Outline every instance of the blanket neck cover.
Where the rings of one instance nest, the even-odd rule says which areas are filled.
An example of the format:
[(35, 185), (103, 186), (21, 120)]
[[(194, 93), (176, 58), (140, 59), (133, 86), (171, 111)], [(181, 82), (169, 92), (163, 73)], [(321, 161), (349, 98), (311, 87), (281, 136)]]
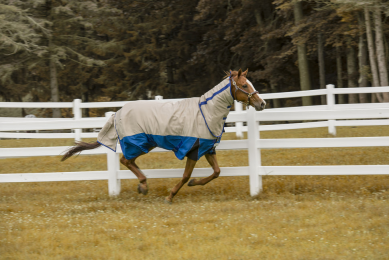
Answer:
[(212, 153), (215, 147), (220, 141), (224, 128), (224, 124), (227, 116), (233, 103), (233, 98), (229, 78), (227, 78), (200, 97), (194, 98), (190, 98), (179, 101), (142, 101), (130, 102), (126, 104), (110, 118), (99, 133), (97, 141), (115, 152), (118, 139), (124, 156), (128, 160), (135, 158), (144, 153), (148, 153), (153, 147), (159, 147), (173, 151), (178, 159), (182, 160), (193, 147), (199, 145), (198, 150), (196, 150), (198, 159), (206, 153)]

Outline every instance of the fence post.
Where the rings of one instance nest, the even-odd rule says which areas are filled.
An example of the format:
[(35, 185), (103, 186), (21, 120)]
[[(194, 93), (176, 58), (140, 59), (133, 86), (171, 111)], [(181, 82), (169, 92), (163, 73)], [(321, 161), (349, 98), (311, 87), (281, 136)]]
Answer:
[(248, 145), (249, 167), (250, 194), (252, 196), (256, 196), (261, 192), (262, 188), (262, 176), (259, 175), (259, 168), (261, 165), (261, 157), (260, 150), (258, 146), (259, 134), (259, 122), (257, 122), (255, 118), (256, 114), (254, 108), (250, 107), (247, 112), (248, 114), (247, 122), (248, 128)]
[[(73, 102), (73, 110), (74, 120), (80, 120), (82, 117), (82, 111), (80, 105), (82, 101), (80, 100), (82, 99), (75, 99)], [(75, 137), (75, 141), (81, 141), (81, 135), (82, 129), (74, 129)]]
[[(328, 84), (327, 86), (326, 84), (327, 96), (327, 108), (328, 110), (332, 110), (334, 109), (335, 101), (335, 96), (333, 92), (333, 90), (335, 86), (332, 84)], [(336, 136), (336, 131), (335, 120), (328, 120), (328, 132), (334, 136)]]
[(155, 100), (163, 100), (163, 96), (157, 95), (155, 96)]
[[(235, 123), (236, 129), (236, 137), (241, 138), (243, 137), (242, 129), (243, 125), (243, 122), (237, 122)], [(234, 103), (235, 111), (237, 112), (241, 112), (243, 111), (243, 107), (241, 103), (240, 103), (235, 100)]]
[[(121, 182), (119, 178), (118, 180), (118, 172), (120, 169), (119, 158), (119, 154), (115, 152), (108, 150), (107, 151), (107, 160), (108, 180), (108, 187), (109, 195), (112, 196), (116, 196), (120, 194), (121, 188)], [(108, 112), (104, 114), (108, 120), (114, 112)]]

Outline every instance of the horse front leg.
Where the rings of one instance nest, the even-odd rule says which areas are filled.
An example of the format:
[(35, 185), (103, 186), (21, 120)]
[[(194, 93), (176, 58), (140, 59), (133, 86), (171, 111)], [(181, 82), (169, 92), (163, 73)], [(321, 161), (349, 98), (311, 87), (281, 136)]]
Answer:
[(185, 170), (182, 178), (179, 183), (176, 184), (171, 191), (169, 196), (165, 198), (165, 202), (171, 204), (174, 196), (176, 195), (181, 188), (190, 178), (197, 161), (187, 158)]
[(216, 154), (206, 154), (205, 156), (208, 162), (211, 166), (214, 172), (213, 173), (213, 174), (205, 178), (199, 179), (200, 180), (192, 179), (188, 184), (188, 186), (204, 185), (213, 180), (214, 179), (218, 178), (220, 174), (220, 169), (217, 161)]

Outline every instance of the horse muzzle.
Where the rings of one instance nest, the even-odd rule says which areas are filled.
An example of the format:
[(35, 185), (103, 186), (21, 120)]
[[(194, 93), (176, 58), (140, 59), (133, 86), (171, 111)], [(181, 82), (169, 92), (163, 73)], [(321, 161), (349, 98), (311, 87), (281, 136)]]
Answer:
[(266, 102), (263, 100), (262, 100), (258, 102), (255, 102), (254, 107), (256, 111), (260, 111), (264, 110), (266, 106)]

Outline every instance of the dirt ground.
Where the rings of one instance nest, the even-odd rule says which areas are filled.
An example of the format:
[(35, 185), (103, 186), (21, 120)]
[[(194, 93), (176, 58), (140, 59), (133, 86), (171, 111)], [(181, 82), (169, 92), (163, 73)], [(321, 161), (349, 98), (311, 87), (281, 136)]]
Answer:
[[(250, 197), (248, 177), (221, 177), (202, 187), (183, 187), (176, 197), (173, 205), (164, 205), (163, 200), (178, 179), (149, 179), (150, 190), (147, 196), (139, 195), (136, 191), (137, 180), (122, 180), (122, 193), (114, 198), (108, 196), (107, 181), (52, 182), (40, 183), (0, 183), (0, 259), (386, 259), (389, 254), (389, 176), (316, 176), (312, 172), (312, 176), (263, 176), (263, 191), (257, 198)], [(262, 151), (263, 165), (333, 165), (341, 164), (358, 165), (389, 164), (389, 147), (367, 147), (361, 148), (272, 149)], [(0, 160), (0, 173), (27, 173), (40, 172), (102, 170), (106, 169), (105, 156), (78, 156), (63, 163), (59, 163), (59, 157), (45, 157), (4, 159)], [(175, 159), (173, 153), (153, 153), (140, 158), (139, 163), (140, 168), (182, 168), (185, 162)], [(286, 131), (262, 132), (260, 138), (273, 138), (330, 137), (325, 128)], [(365, 136), (388, 136), (389, 127), (338, 127), (338, 137)], [(0, 147), (54, 146), (71, 145), (72, 140), (0, 140)], [(247, 165), (247, 151), (219, 151), (218, 157), (221, 167)], [(202, 159), (197, 167), (207, 167), (206, 161)], [(225, 139), (235, 139), (230, 133)]]

